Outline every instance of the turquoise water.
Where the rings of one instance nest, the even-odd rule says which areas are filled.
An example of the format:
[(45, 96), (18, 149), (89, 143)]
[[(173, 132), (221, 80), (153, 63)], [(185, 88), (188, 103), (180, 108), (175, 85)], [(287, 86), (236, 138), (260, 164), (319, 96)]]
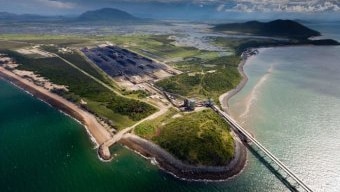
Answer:
[[(97, 157), (96, 151), (84, 128), (74, 120), (55, 109), (8, 83), (0, 79), (0, 191), (90, 191), (214, 191), (285, 191), (289, 190), (250, 152), (248, 163), (244, 171), (238, 176), (228, 181), (215, 183), (181, 181), (161, 171), (147, 160), (118, 145), (112, 150), (117, 156), (113, 162), (103, 163)], [(340, 145), (340, 80), (339, 47), (296, 47), (294, 48), (279, 48), (262, 50), (260, 55), (254, 57), (247, 63), (245, 70), (249, 77), (249, 82), (243, 91), (231, 100), (232, 113), (259, 140), (316, 191), (338, 191), (340, 180)], [(332, 32), (334, 28), (327, 26), (316, 26), (327, 30), (329, 35), (340, 34)], [(252, 101), (247, 110), (246, 101)], [(258, 84), (261, 78), (263, 83)]]
[[(249, 77), (249, 81), (243, 90), (230, 101), (233, 116), (255, 136), (266, 147), (281, 160), (315, 191), (339, 191), (340, 187), (340, 95), (340, 47), (309, 47), (292, 47), (261, 49), (260, 54), (250, 59), (245, 66), (245, 72)], [(319, 26), (321, 30), (326, 28), (335, 30), (324, 35), (339, 39), (339, 33), (334, 33), (338, 28), (331, 28), (327, 26)], [(256, 164), (250, 164), (248, 169), (256, 169)]]
[[(120, 186), (119, 189), (127, 191), (135, 190), (141, 187), (147, 189), (152, 189), (153, 185), (146, 185), (149, 171), (155, 171), (156, 169), (129, 151), (116, 148), (119, 157), (111, 164), (102, 163), (98, 160), (94, 146), (91, 142), (85, 130), (80, 124), (44, 103), (19, 90), (15, 87), (1, 80), (0, 85), (0, 115), (1, 119), (0, 130), (0, 149), (1, 153), (0, 164), (0, 181), (1, 191), (105, 191), (112, 190)], [(130, 180), (135, 182), (135, 185), (130, 185)], [(125, 179), (128, 175), (129, 180)]]
[[(251, 164), (257, 164), (257, 168), (226, 182), (210, 183), (181, 181), (161, 171), (147, 160), (120, 146), (116, 146), (112, 151), (118, 155), (113, 162), (103, 163), (97, 157), (96, 151), (84, 128), (71, 118), (5, 81), (0, 80), (0, 153), (0, 191), (120, 191), (240, 191), (251, 191), (255, 189), (261, 190), (266, 183), (262, 177), (257, 177), (258, 172), (268, 172), (261, 164), (251, 159)], [(270, 181), (280, 184), (275, 178), (268, 174)], [(250, 180), (249, 176), (255, 178)], [(266, 188), (271, 189), (271, 185)]]

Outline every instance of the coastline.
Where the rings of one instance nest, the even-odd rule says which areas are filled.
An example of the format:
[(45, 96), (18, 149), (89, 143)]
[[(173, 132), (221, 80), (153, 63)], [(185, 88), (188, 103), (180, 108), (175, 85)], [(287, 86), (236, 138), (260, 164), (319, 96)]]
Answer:
[(177, 178), (182, 180), (197, 181), (224, 181), (233, 177), (240, 173), (243, 169), (245, 165), (247, 157), (246, 150), (242, 143), (238, 140), (235, 140), (235, 151), (234, 158), (225, 166), (197, 166), (186, 164), (173, 156), (162, 148), (152, 142), (135, 135), (131, 134), (126, 134), (119, 142), (142, 156), (149, 159), (155, 160), (158, 167), (162, 170), (172, 175)]
[[(122, 138), (119, 142), (135, 152), (148, 159), (156, 160), (157, 166), (161, 169), (177, 178), (182, 180), (197, 181), (224, 181), (233, 177), (239, 174), (244, 168), (246, 164), (247, 159), (247, 155), (246, 148), (240, 140), (234, 138), (235, 144), (235, 154), (233, 159), (225, 166), (216, 167), (210, 166), (195, 166), (186, 164), (179, 160), (163, 149), (159, 146), (150, 141), (144, 139), (136, 135), (128, 134)], [(219, 98), (223, 111), (229, 113), (229, 108), (228, 103), (229, 99), (241, 91), (246, 84), (248, 80), (243, 68), (247, 61), (247, 59), (242, 59), (238, 66), (238, 70), (241, 75), (242, 79), (240, 83), (233, 89), (221, 95)]]
[[(117, 143), (122, 144), (136, 152), (142, 156), (148, 158), (155, 159), (159, 168), (179, 179), (193, 181), (224, 181), (238, 175), (245, 167), (247, 159), (247, 154), (245, 146), (236, 138), (234, 139), (235, 151), (233, 159), (226, 166), (197, 166), (186, 164), (173, 156), (162, 148), (150, 141), (144, 139), (132, 134), (128, 133)], [(104, 162), (109, 162), (114, 158), (109, 155), (109, 149), (102, 151), (100, 146), (113, 137), (111, 133), (102, 126), (97, 120), (95, 116), (80, 108), (75, 104), (29, 81), (1, 67), (0, 68), (0, 77), (14, 84), (33, 95), (74, 118), (82, 123), (90, 136), (99, 147), (98, 154), (99, 159)], [(238, 69), (242, 77), (242, 80), (236, 88), (227, 92), (219, 97), (223, 110), (228, 110), (228, 104), (225, 109), (225, 101), (227, 101), (241, 90), (247, 82), (247, 77), (243, 71), (243, 67), (246, 62), (246, 59), (242, 59), (238, 67)]]
[(75, 104), (47, 90), (42, 87), (36, 85), (32, 82), (20, 77), (6, 69), (0, 66), (0, 77), (10, 82), (29, 93), (35, 97), (42, 100), (52, 106), (67, 114), (74, 118), (82, 124), (83, 124), (87, 132), (90, 136), (93, 141), (97, 144), (97, 146), (102, 144), (106, 141), (112, 137), (112, 134), (101, 125), (97, 120), (95, 116), (84, 110)]
[(247, 60), (242, 58), (242, 59), (238, 67), (238, 70), (241, 75), (242, 79), (240, 83), (233, 89), (223, 94), (219, 97), (219, 101), (222, 109), (224, 111), (228, 114), (229, 114), (229, 105), (228, 103), (231, 98), (241, 91), (246, 84), (248, 80), (248, 78), (244, 71), (244, 65), (246, 64)]

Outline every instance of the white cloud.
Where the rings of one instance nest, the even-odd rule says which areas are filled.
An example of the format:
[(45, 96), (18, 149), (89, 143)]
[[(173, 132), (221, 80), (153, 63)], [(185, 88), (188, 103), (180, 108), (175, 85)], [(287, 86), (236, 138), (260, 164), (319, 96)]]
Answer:
[[(103, 4), (107, 5), (111, 3), (128, 2), (135, 3), (133, 2), (144, 3), (160, 2), (163, 3), (190, 3), (200, 7), (205, 6), (210, 6), (214, 7), (217, 12), (228, 11), (240, 11), (253, 12), (257, 11), (262, 12), (307, 12), (340, 11), (340, 0), (33, 0), (46, 6), (59, 9), (71, 9), (76, 7), (80, 5), (99, 5)], [(20, 1), (18, 0), (12, 0), (15, 1)], [(19, 0), (22, 1), (27, 1), (25, 0)]]
[(340, 0), (311, 0), (307, 1), (303, 0), (235, 0), (236, 5), (228, 9), (228, 11), (233, 10), (244, 11), (248, 12), (257, 11), (261, 11), (265, 12), (272, 11), (278, 11), (280, 12), (284, 11), (289, 12), (311, 12), (334, 11), (340, 11)]
[(76, 5), (75, 3), (65, 2), (58, 1), (52, 0), (36, 0), (40, 3), (44, 4), (44, 5), (52, 8), (63, 9), (71, 9), (75, 7)]
[(226, 5), (222, 4), (218, 6), (216, 10), (219, 12), (223, 11), (225, 7), (225, 6)]

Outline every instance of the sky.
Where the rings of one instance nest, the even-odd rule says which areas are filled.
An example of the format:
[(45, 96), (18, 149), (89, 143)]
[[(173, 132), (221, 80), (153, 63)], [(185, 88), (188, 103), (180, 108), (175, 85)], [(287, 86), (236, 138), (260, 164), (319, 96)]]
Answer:
[(105, 7), (110, 7), (122, 9), (130, 12), (138, 16), (152, 17), (158, 14), (158, 16), (164, 15), (165, 17), (172, 14), (182, 14), (186, 15), (190, 14), (197, 15), (212, 15), (218, 17), (218, 15), (223, 16), (233, 14), (245, 13), (249, 15), (254, 15), (254, 13), (259, 13), (263, 15), (270, 14), (286, 15), (307, 14), (340, 15), (340, 0), (9, 0), (0, 0), (0, 12), (23, 13), (49, 15), (77, 15), (85, 11), (97, 9)]

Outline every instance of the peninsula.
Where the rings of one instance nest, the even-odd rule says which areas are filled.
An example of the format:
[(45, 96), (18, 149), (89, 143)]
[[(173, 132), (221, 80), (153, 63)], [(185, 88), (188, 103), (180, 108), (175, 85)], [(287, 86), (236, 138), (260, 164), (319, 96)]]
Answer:
[[(223, 105), (226, 100), (222, 95), (229, 91), (227, 98), (236, 93), (242, 88), (247, 80), (241, 69), (247, 58), (257, 53), (253, 48), (261, 47), (303, 45), (338, 45), (338, 42), (331, 40), (310, 40), (309, 37), (321, 35), (320, 33), (295, 22), (278, 20), (269, 23), (249, 22), (242, 24), (228, 24), (218, 25), (209, 29), (220, 34), (209, 38), (210, 45), (221, 49), (208, 50), (187, 45), (183, 46), (176, 35), (145, 34), (94, 36), (23, 36), (18, 35), (0, 36), (0, 40), (3, 46), (0, 50), (0, 76), (67, 113), (84, 124), (98, 146), (98, 153), (103, 160), (110, 161), (113, 157), (110, 151), (112, 145), (120, 143), (148, 157), (155, 159), (159, 166), (174, 175), (183, 179), (198, 180), (223, 180), (238, 174), (244, 167), (246, 160), (246, 151), (241, 139), (237, 137), (230, 125), (210, 108), (214, 105)], [(85, 13), (78, 18), (85, 22), (93, 23), (106, 17), (112, 18), (117, 15), (128, 21), (135, 21), (139, 18), (117, 10), (105, 9)], [(251, 35), (239, 39), (221, 35), (229, 31)], [(259, 38), (252, 35), (270, 36), (266, 38)], [(276, 29), (268, 32), (267, 27)]]

